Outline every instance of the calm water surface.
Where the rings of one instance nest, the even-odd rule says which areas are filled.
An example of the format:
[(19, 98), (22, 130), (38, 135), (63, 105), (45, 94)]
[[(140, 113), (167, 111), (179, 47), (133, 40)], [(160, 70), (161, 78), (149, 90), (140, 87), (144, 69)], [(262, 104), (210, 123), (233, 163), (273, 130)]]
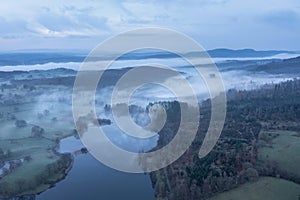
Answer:
[[(141, 174), (133, 174), (120, 172), (106, 166), (101, 163), (88, 153), (88, 154), (75, 155), (74, 165), (65, 179), (58, 183), (52, 188), (35, 197), (39, 200), (66, 200), (64, 199), (80, 200), (84, 199), (91, 200), (95, 199), (114, 200), (148, 200), (154, 199), (154, 194), (149, 175)], [(62, 139), (59, 152), (73, 152), (83, 147), (79, 139), (73, 137)], [(133, 141), (125, 137), (115, 142), (125, 146), (130, 145)], [(156, 144), (156, 138), (149, 143), (147, 149)], [(114, 135), (115, 138), (118, 138), (118, 135)], [(109, 129), (114, 129), (111, 125)]]

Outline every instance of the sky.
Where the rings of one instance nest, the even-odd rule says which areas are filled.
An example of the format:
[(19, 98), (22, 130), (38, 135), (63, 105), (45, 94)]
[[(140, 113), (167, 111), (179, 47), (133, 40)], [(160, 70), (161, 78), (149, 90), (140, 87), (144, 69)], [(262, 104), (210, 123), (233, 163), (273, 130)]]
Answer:
[(0, 51), (35, 49), (78, 50), (90, 50), (107, 38), (128, 30), (145, 27), (161, 27), (170, 28), (183, 33), (194, 39), (206, 49), (223, 48), (230, 48), (234, 49), (251, 48), (262, 50), (276, 49), (281, 50), (300, 50), (300, 0), (294, 0), (192, 0), (174, 0), (170, 1), (156, 0), (136, 0), (130, 1), (106, 0), (74, 0), (70, 1), (62, 0), (0, 0)]

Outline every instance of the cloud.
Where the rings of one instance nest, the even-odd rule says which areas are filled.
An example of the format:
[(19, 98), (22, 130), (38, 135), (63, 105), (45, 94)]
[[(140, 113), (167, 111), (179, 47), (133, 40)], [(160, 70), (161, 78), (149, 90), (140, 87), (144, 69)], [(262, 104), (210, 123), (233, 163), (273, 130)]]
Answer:
[[(43, 3), (32, 0), (28, 0), (26, 5), (22, 0), (19, 3), (5, 2), (0, 12), (0, 24), (2, 25), (0, 30), (2, 39), (10, 36), (12, 37), (19, 38), (30, 37), (56, 37), (89, 36), (99, 35), (107, 33), (110, 29), (107, 25), (107, 18), (104, 16), (98, 15), (100, 16), (94, 15), (92, 11), (96, 9), (88, 4), (88, 6), (77, 3), (69, 4), (63, 4), (57, 3), (57, 5), (46, 1)], [(10, 9), (9, 13), (6, 9)], [(21, 9), (18, 7), (24, 7)]]
[(280, 28), (290, 28), (294, 29), (295, 28), (299, 30), (300, 20), (300, 14), (293, 10), (274, 10), (276, 11), (271, 11), (265, 14), (260, 18), (262, 22), (263, 22), (271, 26), (274, 26)]
[[(57, 44), (57, 48), (63, 48), (62, 44), (72, 48), (73, 38), (78, 39), (78, 43), (83, 44), (82, 48), (91, 49), (105, 38), (130, 29), (151, 26), (157, 26), (171, 28), (184, 33), (194, 38), (207, 48), (225, 47), (230, 48), (244, 48), (248, 47), (260, 49), (299, 49), (300, 44), (298, 40), (300, 19), (300, 0), (268, 0), (264, 1), (256, 0), (251, 1), (229, 0), (191, 0), (187, 1), (179, 0), (170, 1), (146, 0), (105, 0), (101, 1), (93, 0), (75, 0), (71, 1), (53, 0), (44, 1), (34, 0), (20, 0), (18, 1), (2, 1), (0, 9), (0, 38), (8, 41), (4, 43), (25, 44), (32, 45), (33, 41), (43, 38), (48, 41), (39, 42), (43, 45), (47, 45), (51, 42), (50, 46)], [(0, 47), (4, 49), (15, 48), (25, 48), (20, 46), (8, 46)], [(277, 42), (279, 38), (283, 38), (281, 42)], [(42, 49), (49, 46), (41, 46)], [(57, 42), (53, 43), (56, 37)]]
[(86, 29), (99, 29), (101, 28), (107, 30), (108, 26), (106, 25), (107, 19), (107, 18), (100, 16), (94, 16), (89, 13), (93, 10), (92, 9), (91, 7), (80, 9), (78, 9), (72, 6), (67, 7), (67, 6), (62, 7), (64, 8), (59, 9), (59, 12), (50, 10), (50, 9), (43, 13), (37, 17), (38, 22), (51, 30), (58, 31), (64, 30), (67, 29), (71, 30)]
[(6, 38), (8, 39), (13, 38), (24, 37), (24, 35), (26, 35), (28, 31), (27, 28), (26, 23), (25, 21), (20, 19), (16, 20), (8, 20), (2, 17), (0, 17), (0, 34), (2, 38)]
[(89, 14), (89, 9), (77, 9), (73, 7), (65, 7), (59, 10), (59, 12), (50, 10), (48, 10), (36, 17), (36, 22), (32, 24), (30, 28), (34, 31), (42, 36), (49, 37), (58, 37), (79, 36), (92, 36), (104, 34), (108, 32), (109, 28), (107, 25), (107, 18), (103, 17), (93, 16)]
[(126, 16), (123, 16), (123, 20), (127, 22), (128, 23), (142, 24), (143, 23), (156, 23), (161, 20), (166, 20), (169, 16), (165, 8), (158, 3), (146, 2), (124, 2), (122, 4), (127, 14)]

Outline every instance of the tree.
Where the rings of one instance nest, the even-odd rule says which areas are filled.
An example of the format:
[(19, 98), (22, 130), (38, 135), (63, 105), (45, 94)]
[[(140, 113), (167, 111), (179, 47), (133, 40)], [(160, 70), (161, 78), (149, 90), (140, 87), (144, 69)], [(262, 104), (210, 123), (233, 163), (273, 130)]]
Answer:
[(3, 152), (2, 148), (0, 148), (0, 158), (4, 157), (4, 150)]
[(38, 137), (38, 138), (42, 137), (42, 136), (44, 133), (45, 132), (44, 129), (38, 126), (33, 126), (32, 128), (32, 132), (31, 130), (32, 134), (33, 137)]
[(50, 120), (53, 122), (57, 122), (57, 117), (54, 117)]
[(44, 113), (45, 116), (48, 116), (50, 113), (50, 111), (46, 109), (45, 109), (43, 113)]
[(16, 120), (15, 125), (17, 128), (23, 128), (27, 126), (27, 122), (24, 120)]
[(38, 119), (41, 119), (45, 116), (41, 113), (38, 113), (37, 115)]
[(24, 161), (28, 162), (32, 160), (32, 157), (29, 155), (28, 155), (24, 157)]

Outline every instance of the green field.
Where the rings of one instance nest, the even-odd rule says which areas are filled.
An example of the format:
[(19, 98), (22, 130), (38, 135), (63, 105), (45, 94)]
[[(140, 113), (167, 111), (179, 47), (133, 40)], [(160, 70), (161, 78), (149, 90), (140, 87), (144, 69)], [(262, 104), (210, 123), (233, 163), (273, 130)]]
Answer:
[(266, 132), (262, 132), (260, 137), (264, 137), (267, 144), (261, 146), (258, 150), (258, 159), (263, 162), (273, 162), (277, 163), (279, 168), (292, 174), (300, 176), (300, 158), (299, 154), (300, 150), (300, 134), (295, 132), (287, 131), (270, 131)]
[[(74, 125), (71, 110), (71, 106), (47, 99), (47, 101), (42, 101), (31, 103), (27, 103), (11, 105), (0, 105), (2, 116), (0, 119), (0, 166), (3, 167), (3, 163), (23, 160), (27, 157), (28, 159), (12, 169), (1, 177), (0, 175), (0, 198), (18, 196), (26, 194), (36, 194), (45, 190), (65, 176), (65, 171), (71, 164), (71, 159), (70, 155), (63, 156), (55, 151), (59, 141), (64, 138), (73, 135)], [(34, 126), (38, 126), (45, 130), (40, 137), (34, 136), (32, 129)], [(27, 121), (26, 127), (16, 127), (15, 123), (17, 119)], [(13, 114), (15, 119), (7, 119), (7, 113)], [(48, 112), (45, 114), (45, 109)]]
[(300, 196), (300, 185), (281, 179), (274, 178), (268, 177), (262, 177), (256, 182), (250, 182), (240, 186), (238, 188), (219, 194), (214, 197), (210, 198), (210, 200), (242, 200), (240, 199), (247, 200), (298, 200)]
[[(300, 176), (300, 159), (299, 155), (300, 149), (300, 134), (296, 132), (290, 131), (262, 131), (259, 137), (258, 160), (263, 163), (276, 163), (278, 168), (287, 172), (295, 175)], [(235, 189), (222, 193), (210, 199), (211, 200), (238, 200), (242, 199), (247, 200), (298, 200), (300, 197), (300, 185), (286, 180), (282, 179), (267, 177), (262, 177), (256, 182), (251, 182), (244, 184), (240, 186)]]
[[(14, 169), (8, 174), (3, 177), (0, 181), (0, 196), (28, 194), (35, 194), (43, 191), (51, 186), (50, 182), (54, 182), (64, 177), (64, 171), (59, 171), (61, 172), (50, 177), (48, 174), (48, 165), (58, 165), (59, 159), (62, 157), (53, 151), (57, 144), (55, 142), (45, 138), (27, 138), (23, 139), (5, 140), (0, 140), (0, 145), (3, 151), (10, 151), (9, 157), (4, 160), (14, 160), (23, 158), (26, 156), (30, 156), (30, 161), (25, 161), (19, 166)], [(65, 166), (66, 169), (68, 166)]]

